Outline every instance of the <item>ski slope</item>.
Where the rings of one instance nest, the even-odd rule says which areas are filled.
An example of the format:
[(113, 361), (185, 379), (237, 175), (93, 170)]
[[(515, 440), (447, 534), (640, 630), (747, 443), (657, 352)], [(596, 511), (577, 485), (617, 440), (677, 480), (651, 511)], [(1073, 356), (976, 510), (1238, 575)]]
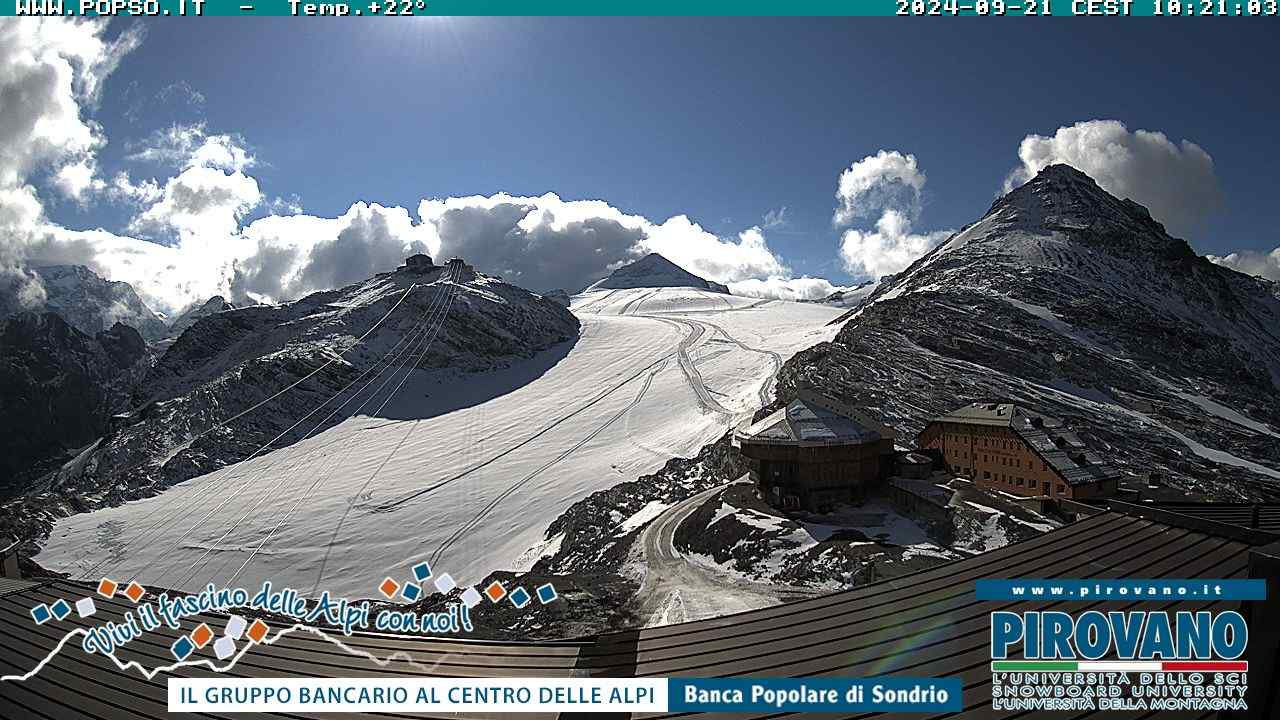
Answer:
[(253, 587), (265, 579), (306, 592), (329, 591), (356, 597), (375, 596), (375, 586), (387, 575), (402, 577), (422, 559), (464, 584), (477, 582), (490, 572), (534, 561), (548, 525), (574, 502), (593, 492), (659, 469), (672, 456), (689, 456), (750, 416), (770, 395), (773, 379), (782, 361), (797, 351), (832, 338), (838, 328), (826, 326), (842, 309), (813, 304), (758, 300), (687, 288), (629, 288), (587, 292), (572, 298), (572, 310), (583, 323), (579, 338), (505, 370), (479, 373), (415, 370), (383, 413), (349, 419), (302, 442), (182, 483), (153, 498), (66, 518), (57, 524), (38, 560), (48, 568), (76, 575), (103, 564), (100, 574), (168, 587), (199, 588), (210, 582)]

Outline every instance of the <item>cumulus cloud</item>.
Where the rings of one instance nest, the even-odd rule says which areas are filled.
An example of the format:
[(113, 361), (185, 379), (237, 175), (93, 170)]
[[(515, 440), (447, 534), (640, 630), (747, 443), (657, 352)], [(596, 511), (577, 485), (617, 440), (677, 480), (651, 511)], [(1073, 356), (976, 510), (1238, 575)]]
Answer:
[(263, 196), (255, 179), (239, 171), (227, 172), (211, 167), (196, 166), (188, 168), (167, 182), (158, 199), (133, 220), (128, 228), (133, 232), (152, 237), (164, 237), (173, 232), (179, 241), (194, 237), (223, 237), (232, 235), (237, 231), (243, 218), (261, 202)]
[[(596, 200), (564, 200), (553, 194), (531, 197), (499, 193), (494, 195), (422, 200), (415, 220), (404, 208), (357, 204), (341, 217), (332, 219), (303, 215), (266, 217), (250, 224), (242, 233), (254, 252), (234, 261), (231, 295), (258, 300), (279, 300), (355, 281), (396, 266), (407, 254), (424, 251), (442, 261), (458, 255), (482, 270), (538, 292), (559, 288), (575, 292), (617, 267), (650, 252), (658, 252), (695, 273), (725, 284), (758, 278), (774, 287), (787, 282), (788, 268), (769, 248), (762, 231), (754, 226), (731, 238), (718, 237), (683, 215), (657, 223)], [(819, 281), (806, 278), (795, 286), (816, 295)]]
[(847, 227), (841, 237), (839, 255), (845, 270), (856, 277), (875, 279), (905, 269), (909, 264), (946, 238), (953, 231), (943, 230), (921, 233), (914, 232), (913, 227), (921, 211), (926, 177), (914, 156), (897, 151), (881, 150), (854, 163), (840, 175), (836, 196), (839, 203), (832, 221), (838, 227), (846, 227), (861, 219), (876, 218), (872, 227)]
[[(337, 217), (306, 216), (296, 195), (267, 197), (251, 172), (259, 160), (240, 135), (212, 132), (204, 122), (173, 124), (128, 147), (127, 162), (158, 174), (147, 180), (133, 176), (136, 167), (104, 177), (96, 156), (106, 137), (89, 115), (108, 75), (142, 37), (131, 31), (106, 40), (104, 22), (24, 19), (0, 21), (0, 281), (6, 302), (39, 303), (41, 289), (26, 265), (80, 263), (111, 279), (129, 282), (153, 308), (169, 314), (216, 294), (268, 302), (290, 300), (315, 290), (337, 287), (395, 267), (409, 253), (425, 251), (440, 259), (460, 255), (479, 268), (536, 291), (560, 288), (576, 291), (623, 264), (655, 251), (695, 273), (720, 283), (741, 283), (742, 291), (784, 297), (817, 297), (836, 289), (823, 279), (790, 277), (790, 268), (769, 246), (766, 233), (787, 223), (786, 208), (768, 213), (760, 224), (729, 236), (715, 235), (684, 214), (660, 221), (625, 212), (599, 200), (564, 200), (553, 194), (531, 197), (505, 194), (422, 200), (414, 217), (409, 209), (357, 202)], [(33, 176), (55, 191), (80, 202), (102, 200), (133, 205), (134, 215), (123, 233), (63, 228), (46, 219)], [(186, 84), (171, 89), (189, 105), (202, 105), (202, 98)], [(263, 208), (271, 214), (245, 225), (252, 212)]]
[(874, 230), (865, 230), (852, 229), (845, 231), (841, 239), (840, 255), (846, 269), (852, 274), (873, 278), (898, 273), (924, 254), (947, 238), (954, 231), (948, 230), (934, 231), (921, 234), (912, 232), (912, 220), (898, 210), (888, 209), (878, 218)]
[(563, 288), (573, 293), (606, 272), (606, 267), (628, 257), (634, 247), (645, 237), (646, 219), (624, 213), (601, 201), (564, 201), (552, 193), (533, 198), (498, 194), (491, 196), (424, 200), (418, 208), (431, 249), (442, 257), (460, 256), (478, 267), (502, 276), (509, 281), (538, 291)]
[(1280, 246), (1270, 252), (1249, 250), (1234, 252), (1224, 256), (1208, 255), (1208, 260), (1245, 274), (1263, 277), (1276, 282), (1280, 282)]
[(100, 127), (81, 110), (95, 106), (104, 83), (124, 55), (137, 46), (142, 37), (141, 26), (129, 28), (112, 39), (105, 38), (106, 22), (57, 18), (0, 18), (0, 281), (6, 302), (36, 305), (44, 295), (37, 279), (23, 268), (30, 246), (45, 241), (43, 203), (28, 178), (38, 169), (49, 172), (51, 188), (78, 201), (101, 181), (96, 178), (96, 154), (106, 140)]
[(880, 150), (877, 154), (865, 157), (844, 170), (839, 177), (836, 197), (839, 203), (832, 222), (838, 227), (845, 226), (859, 219), (873, 217), (886, 208), (892, 208), (912, 217), (918, 214), (927, 177), (919, 170), (916, 158), (911, 154), (904, 155), (897, 151)]
[[(245, 172), (256, 164), (256, 158), (238, 137), (230, 134), (208, 134), (203, 123), (192, 125), (175, 125), (153, 134), (143, 147), (135, 149), (132, 160), (156, 163), (181, 168), (180, 172), (166, 181), (163, 186), (153, 180), (134, 183), (125, 172), (118, 174), (106, 189), (113, 198), (129, 200), (146, 207), (129, 224), (128, 231), (149, 238), (183, 243), (193, 239), (228, 237), (238, 232), (242, 221), (249, 212), (263, 203), (264, 197), (255, 178)], [(273, 205), (280, 208), (283, 201), (277, 198)]]
[(1129, 131), (1123, 123), (1115, 120), (1091, 120), (1059, 128), (1052, 136), (1028, 135), (1020, 143), (1018, 154), (1021, 165), (1011, 172), (1005, 183), (1005, 193), (1027, 181), (1047, 165), (1063, 162), (1088, 174), (1104, 189), (1118, 197), (1131, 199), (1147, 207), (1154, 218), (1162, 222), (1173, 236), (1192, 237), (1202, 228), (1207, 218), (1222, 208), (1223, 198), (1210, 155), (1201, 147), (1185, 139), (1175, 144), (1164, 133), (1145, 130)]
[(242, 237), (244, 252), (228, 261), (229, 275), (225, 293), (236, 301), (275, 302), (297, 298), (311, 292), (343, 286), (395, 268), (407, 255), (417, 252), (430, 252), (428, 228), (416, 223), (404, 208), (357, 203), (337, 219), (304, 215), (270, 216), (255, 221), (243, 230)]
[[(56, 172), (67, 166), (90, 167), (96, 152), (106, 141), (99, 126), (82, 114), (81, 107), (95, 104), (107, 76), (113, 71), (123, 55), (136, 47), (142, 37), (139, 29), (129, 29), (110, 41), (102, 37), (107, 24), (90, 21), (67, 21), (57, 18), (25, 18), (0, 21), (0, 185), (11, 187), (22, 184), (36, 165), (54, 167)], [(82, 169), (68, 171), (68, 187), (84, 186)]]
[(851, 288), (834, 285), (826, 279), (804, 276), (797, 278), (772, 277), (761, 279), (755, 278), (729, 283), (730, 293), (743, 296), (795, 301), (802, 300), (816, 300), (824, 298), (838, 291), (847, 290)]
[(645, 226), (646, 238), (639, 244), (639, 253), (656, 252), (688, 270), (707, 279), (723, 283), (736, 282), (752, 278), (790, 275), (790, 270), (770, 248), (760, 227), (755, 226), (738, 233), (736, 239), (723, 238), (708, 232), (685, 216), (681, 215), (667, 220), (660, 225)]

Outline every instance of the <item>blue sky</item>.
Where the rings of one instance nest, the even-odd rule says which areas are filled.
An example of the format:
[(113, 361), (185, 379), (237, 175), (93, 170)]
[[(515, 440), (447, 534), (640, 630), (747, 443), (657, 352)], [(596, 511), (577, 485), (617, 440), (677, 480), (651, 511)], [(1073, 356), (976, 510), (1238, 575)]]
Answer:
[[(913, 232), (924, 234), (958, 227), (981, 216), (1020, 161), (1018, 144), (1029, 134), (1051, 137), (1061, 128), (1098, 119), (1165, 134), (1174, 147), (1190, 140), (1212, 157), (1211, 177), (1221, 198), (1202, 197), (1206, 179), (1197, 177), (1161, 200), (1175, 207), (1204, 202), (1188, 238), (1201, 253), (1268, 252), (1280, 244), (1274, 163), (1280, 151), (1273, 126), (1280, 100), (1265, 72), (1276, 59), (1270, 23), (1018, 21), (903, 22), (900, 18), (802, 19), (458, 19), (303, 22), (288, 19), (155, 22), (107, 78), (96, 110), (85, 109), (107, 140), (96, 152), (96, 172), (105, 178), (121, 170), (163, 184), (174, 169), (129, 159), (163, 128), (202, 122), (205, 135), (228, 134), (257, 160), (250, 172), (265, 199), (241, 218), (245, 224), (270, 212), (272, 197), (298, 203), (307, 215), (336, 219), (358, 201), (402, 207), (414, 218), (422, 198), (556, 193), (563, 200), (593, 199), (656, 223), (684, 214), (710, 233), (730, 239), (785, 207), (785, 223), (762, 228), (769, 247), (792, 276), (815, 275), (842, 286), (869, 275), (841, 261), (842, 228), (833, 225), (838, 177), (851, 164), (885, 149), (913, 156), (923, 181), (909, 216)], [(57, 225), (125, 234), (140, 208), (123, 202), (70, 200), (41, 189), (44, 212)], [(1146, 164), (1127, 180), (1140, 193), (1150, 176), (1186, 170)], [(880, 209), (870, 209), (853, 227), (870, 232)]]

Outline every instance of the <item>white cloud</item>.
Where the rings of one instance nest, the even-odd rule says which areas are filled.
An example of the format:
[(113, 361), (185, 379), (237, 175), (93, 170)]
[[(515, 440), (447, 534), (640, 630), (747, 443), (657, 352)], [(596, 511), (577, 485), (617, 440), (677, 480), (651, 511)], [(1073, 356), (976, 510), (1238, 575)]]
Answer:
[(815, 300), (824, 298), (837, 291), (846, 290), (850, 288), (834, 285), (825, 279), (803, 276), (798, 278), (771, 277), (762, 279), (754, 278), (728, 284), (731, 293), (743, 296), (787, 300)]
[(277, 215), (294, 215), (301, 214), (304, 210), (301, 199), (298, 195), (294, 194), (286, 198), (278, 196), (265, 204), (266, 209), (272, 214)]
[(840, 203), (832, 220), (838, 227), (850, 225), (859, 218), (876, 218), (873, 228), (847, 228), (842, 235), (838, 254), (845, 269), (853, 276), (874, 279), (899, 272), (952, 233), (949, 229), (920, 233), (912, 232), (920, 213), (926, 178), (913, 155), (881, 149), (877, 154), (868, 156), (854, 163), (840, 175), (836, 196)]
[(600, 200), (566, 201), (553, 194), (532, 197), (502, 194), (425, 200), (419, 204), (417, 221), (404, 208), (357, 204), (340, 218), (332, 219), (303, 215), (267, 217), (254, 222), (242, 233), (256, 250), (235, 262), (232, 296), (277, 300), (362, 279), (375, 272), (390, 270), (411, 252), (424, 251), (440, 260), (458, 255), (482, 270), (533, 290), (565, 289), (575, 292), (616, 267), (649, 252), (659, 252), (690, 271), (718, 282), (736, 282), (753, 278), (769, 279), (775, 284), (790, 271), (770, 250), (760, 228), (749, 228), (734, 238), (719, 238), (684, 216), (676, 216), (660, 223), (621, 211)]
[(1224, 256), (1207, 255), (1208, 259), (1218, 264), (1249, 275), (1260, 276), (1276, 282), (1280, 282), (1280, 246), (1270, 252), (1249, 250), (1234, 252)]
[(141, 204), (147, 204), (156, 202), (163, 196), (164, 190), (155, 179), (145, 180), (135, 183), (126, 172), (120, 171), (109, 180), (102, 189), (106, 196), (113, 200)]
[(190, 238), (223, 238), (236, 233), (244, 216), (260, 203), (263, 196), (255, 179), (239, 171), (225, 172), (213, 167), (189, 167), (169, 180), (159, 198), (131, 222), (130, 231), (149, 236), (161, 236), (173, 232), (180, 241)]
[(1144, 130), (1129, 131), (1123, 123), (1115, 120), (1092, 120), (1057, 129), (1053, 136), (1028, 135), (1021, 142), (1018, 152), (1021, 165), (1013, 170), (1005, 182), (1005, 193), (1026, 181), (1048, 165), (1062, 162), (1090, 175), (1101, 187), (1117, 197), (1130, 199), (1147, 207), (1154, 218), (1164, 223), (1171, 234), (1183, 237), (1193, 237), (1208, 217), (1222, 208), (1223, 200), (1212, 158), (1203, 148), (1187, 140), (1174, 144), (1164, 133)]
[(235, 172), (248, 170), (256, 164), (256, 157), (247, 149), (246, 144), (237, 134), (208, 134), (204, 121), (190, 124), (175, 124), (155, 132), (144, 142), (131, 146), (130, 160), (184, 168), (195, 167), (209, 167)]
[(752, 278), (790, 275), (790, 270), (768, 246), (763, 231), (758, 227), (751, 227), (739, 233), (736, 241), (719, 237), (706, 231), (686, 216), (681, 215), (670, 218), (660, 225), (644, 227), (646, 236), (638, 248), (643, 252), (656, 252), (697, 275), (721, 283), (736, 282)]
[(911, 232), (911, 220), (896, 210), (886, 210), (878, 220), (874, 231), (851, 229), (845, 231), (841, 238), (840, 257), (847, 271), (856, 276), (875, 278), (898, 273), (948, 237), (953, 231), (945, 230), (918, 234)]
[[(827, 292), (830, 283), (814, 278), (790, 279), (790, 268), (767, 244), (766, 231), (786, 223), (786, 208), (769, 213), (761, 224), (728, 237), (717, 236), (683, 214), (658, 221), (624, 212), (601, 200), (563, 200), (554, 194), (526, 197), (503, 194), (421, 201), (416, 218), (405, 208), (356, 203), (338, 217), (305, 216), (296, 195), (267, 199), (251, 172), (258, 160), (239, 135), (211, 133), (203, 122), (171, 125), (129, 149), (128, 161), (166, 169), (157, 179), (136, 179), (124, 170), (102, 178), (96, 154), (106, 140), (101, 128), (87, 116), (111, 71), (142, 37), (129, 31), (104, 41), (104, 22), (25, 19), (0, 21), (0, 278), (7, 298), (37, 299), (40, 289), (23, 265), (81, 263), (110, 279), (130, 282), (152, 307), (168, 314), (215, 294), (277, 302), (355, 281), (395, 267), (407, 254), (424, 250), (437, 257), (462, 256), (479, 268), (534, 290), (578, 289), (647, 252), (659, 252), (696, 274), (721, 283), (745, 283), (756, 291), (809, 296)], [(37, 191), (28, 181), (34, 174), (76, 201), (104, 200), (137, 206), (126, 236), (102, 230), (71, 230), (47, 222)], [(264, 206), (273, 214), (244, 226), (251, 211)], [(175, 88), (198, 105), (193, 89)]]
[(865, 157), (844, 170), (839, 177), (836, 197), (839, 202), (832, 223), (838, 227), (849, 225), (857, 219), (874, 217), (885, 208), (892, 208), (912, 217), (918, 215), (926, 177), (918, 168), (916, 157), (882, 149), (875, 155)]
[[(208, 134), (203, 123), (191, 125), (175, 125), (153, 134), (143, 148), (137, 150), (130, 159), (170, 165), (183, 168), (177, 175), (167, 180), (162, 189), (154, 180), (134, 184), (124, 172), (116, 176), (111, 187), (117, 197), (149, 205), (130, 222), (130, 232), (153, 238), (173, 238), (181, 243), (193, 240), (204, 242), (237, 234), (244, 217), (265, 200), (256, 180), (245, 172), (256, 164), (256, 159), (237, 136), (226, 134)], [(273, 206), (291, 210), (277, 198)]]
[(120, 97), (127, 105), (123, 114), (128, 121), (136, 124), (145, 117), (153, 117), (159, 114), (198, 114), (203, 111), (206, 100), (205, 95), (194, 88), (188, 82), (181, 80), (167, 85), (151, 96), (145, 95), (139, 83), (135, 79), (120, 92)]
[(255, 221), (242, 231), (244, 252), (229, 260), (228, 284), (223, 293), (236, 300), (248, 299), (270, 302), (293, 299), (314, 291), (343, 286), (395, 268), (410, 253), (429, 251), (430, 229), (414, 222), (405, 208), (356, 203), (338, 218), (325, 218), (299, 214), (286, 216), (273, 215)]
[(105, 186), (104, 181), (96, 177), (97, 171), (96, 163), (90, 158), (86, 157), (65, 165), (56, 172), (53, 178), (54, 185), (66, 196), (82, 202), (89, 192), (99, 190)]
[(53, 189), (79, 201), (101, 181), (96, 179), (96, 153), (105, 142), (101, 128), (82, 111), (95, 105), (106, 79), (124, 55), (137, 46), (142, 36), (141, 26), (131, 26), (112, 39), (104, 38), (107, 22), (53, 18), (0, 18), (0, 282), (7, 302), (14, 298), (24, 307), (39, 301), (44, 295), (37, 279), (23, 268), (30, 246), (45, 241), (43, 206), (36, 190), (28, 181), (36, 169), (48, 171)]

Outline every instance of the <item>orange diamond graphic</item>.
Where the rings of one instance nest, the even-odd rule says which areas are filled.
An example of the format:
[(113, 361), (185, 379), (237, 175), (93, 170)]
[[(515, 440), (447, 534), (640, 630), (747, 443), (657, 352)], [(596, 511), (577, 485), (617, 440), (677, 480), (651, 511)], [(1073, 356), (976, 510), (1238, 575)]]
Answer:
[(487, 586), (484, 591), (485, 595), (493, 602), (499, 602), (502, 598), (506, 596), (507, 592), (504, 586), (499, 581), (495, 581)]
[(202, 648), (212, 640), (214, 634), (207, 624), (201, 623), (191, 634), (191, 638), (198, 648)]
[(136, 603), (142, 598), (145, 593), (145, 589), (136, 582), (131, 582), (125, 590), (124, 593), (130, 600)]
[(260, 619), (256, 619), (246, 632), (248, 636), (254, 643), (260, 643), (266, 636), (269, 629), (268, 625)]
[(379, 586), (379, 591), (389, 600), (394, 598), (400, 586), (397, 582), (389, 577), (387, 577)]
[(106, 578), (102, 578), (98, 586), (97, 591), (100, 595), (109, 599), (113, 597), (118, 587), (118, 583)]

